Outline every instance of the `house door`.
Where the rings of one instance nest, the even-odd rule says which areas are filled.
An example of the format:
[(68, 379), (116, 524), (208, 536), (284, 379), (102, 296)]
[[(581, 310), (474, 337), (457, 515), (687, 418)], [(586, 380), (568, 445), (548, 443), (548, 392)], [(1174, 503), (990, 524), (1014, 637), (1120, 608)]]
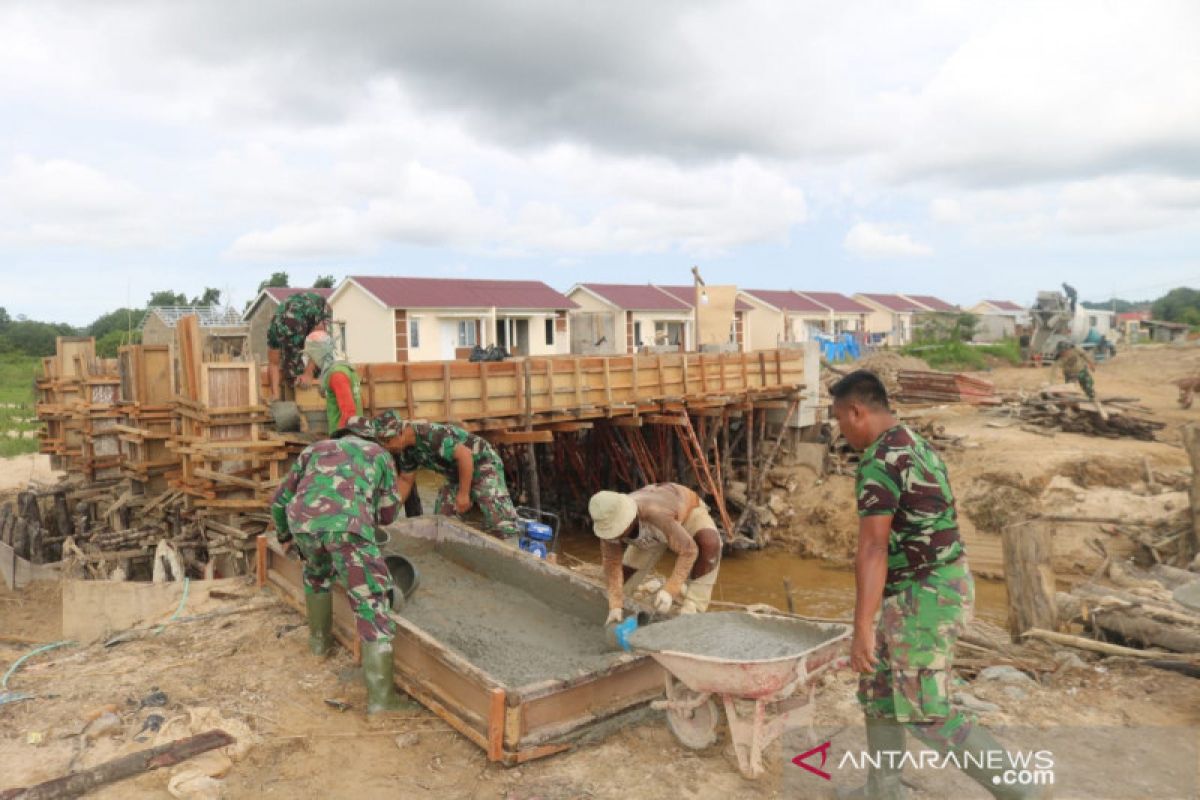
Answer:
[(458, 338), (458, 322), (454, 320), (442, 320), (439, 325), (440, 331), (440, 342), (441, 358), (444, 360), (454, 360), (456, 357), (456, 350)]
[(530, 354), (529, 331), (529, 319), (518, 319), (513, 321), (512, 338), (514, 345), (514, 353), (527, 356)]

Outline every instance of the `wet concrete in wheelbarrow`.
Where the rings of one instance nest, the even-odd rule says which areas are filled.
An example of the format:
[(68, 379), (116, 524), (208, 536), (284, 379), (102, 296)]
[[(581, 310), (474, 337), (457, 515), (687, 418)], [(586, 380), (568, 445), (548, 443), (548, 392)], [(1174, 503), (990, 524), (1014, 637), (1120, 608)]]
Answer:
[(656, 652), (669, 651), (728, 660), (754, 661), (802, 655), (839, 636), (845, 630), (836, 626), (825, 627), (818, 624), (786, 618), (757, 616), (741, 612), (714, 613), (683, 615), (671, 620), (640, 627), (629, 636), (629, 643), (637, 650)]
[(606, 669), (623, 657), (607, 646), (603, 625), (607, 608), (603, 592), (593, 593), (538, 572), (516, 560), (478, 549), (401, 539), (391, 551), (402, 553), (420, 570), (420, 587), (399, 614), (507, 687), (517, 687), (552, 679), (568, 679)]

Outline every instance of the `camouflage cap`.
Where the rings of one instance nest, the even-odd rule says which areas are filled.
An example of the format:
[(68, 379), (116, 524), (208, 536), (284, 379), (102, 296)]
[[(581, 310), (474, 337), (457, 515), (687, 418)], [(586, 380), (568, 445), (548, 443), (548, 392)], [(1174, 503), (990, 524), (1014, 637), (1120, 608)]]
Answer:
[(346, 435), (354, 435), (359, 437), (373, 440), (376, 439), (376, 431), (371, 421), (365, 417), (356, 415), (349, 418), (344, 426), (332, 433), (332, 438), (340, 438)]
[(406, 423), (395, 410), (389, 410), (378, 416), (374, 419), (373, 423), (376, 438), (380, 441), (385, 442), (401, 434)]

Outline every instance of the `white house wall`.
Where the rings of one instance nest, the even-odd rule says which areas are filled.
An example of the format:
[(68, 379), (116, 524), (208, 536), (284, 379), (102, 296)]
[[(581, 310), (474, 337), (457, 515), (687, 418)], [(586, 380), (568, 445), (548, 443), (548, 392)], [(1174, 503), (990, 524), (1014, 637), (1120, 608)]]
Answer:
[(395, 341), (393, 310), (384, 308), (380, 303), (354, 283), (349, 283), (331, 302), (332, 315), (335, 322), (344, 322), (346, 329), (346, 349), (349, 360), (358, 363), (395, 362)]

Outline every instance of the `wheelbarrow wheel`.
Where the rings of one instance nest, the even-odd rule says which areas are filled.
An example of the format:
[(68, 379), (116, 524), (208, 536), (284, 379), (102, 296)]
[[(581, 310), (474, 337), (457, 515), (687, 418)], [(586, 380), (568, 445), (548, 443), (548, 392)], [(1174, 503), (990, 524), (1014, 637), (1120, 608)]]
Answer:
[[(703, 750), (714, 744), (717, 738), (717, 726), (720, 720), (718, 706), (711, 696), (691, 709), (676, 709), (668, 708), (666, 714), (668, 726), (678, 741), (687, 748), (695, 750)], [(669, 678), (668, 699), (674, 703), (684, 703), (691, 704), (700, 697), (681, 683)]]

